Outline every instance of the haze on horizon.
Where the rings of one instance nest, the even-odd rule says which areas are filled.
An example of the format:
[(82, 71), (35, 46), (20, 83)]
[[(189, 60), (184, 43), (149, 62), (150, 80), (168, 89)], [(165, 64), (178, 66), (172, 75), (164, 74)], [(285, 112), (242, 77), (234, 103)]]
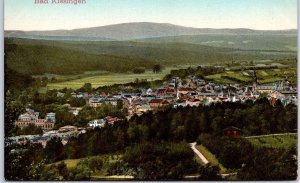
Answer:
[(63, 29), (68, 30), (109, 25), (122, 23), (137, 22), (144, 22), (167, 23), (183, 26), (197, 28), (214, 28), (218, 29), (225, 28), (245, 28), (259, 30), (274, 30), (297, 29), (297, 0), (202, 0), (142, 0), (86, 0), (87, 4), (77, 5), (59, 5), (51, 4), (51, 0), (49, 0), (49, 4), (34, 4), (34, 0), (5, 0), (4, 5), (4, 30), (21, 30), (25, 31), (36, 30), (59, 30)]

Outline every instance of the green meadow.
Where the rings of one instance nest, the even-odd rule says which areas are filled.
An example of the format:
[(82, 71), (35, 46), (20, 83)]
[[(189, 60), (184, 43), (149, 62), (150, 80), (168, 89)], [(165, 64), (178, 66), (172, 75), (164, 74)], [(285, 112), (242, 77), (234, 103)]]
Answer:
[(293, 147), (297, 148), (297, 134), (285, 134), (287, 135), (275, 136), (265, 136), (259, 137), (247, 138), (254, 146), (259, 147), (267, 147), (278, 148), (287, 149), (291, 147)]
[(133, 82), (137, 79), (150, 81), (159, 80), (163, 79), (165, 75), (170, 73), (170, 71), (174, 69), (185, 68), (189, 66), (180, 65), (182, 66), (172, 67), (166, 67), (162, 69), (162, 72), (158, 73), (154, 73), (150, 70), (148, 70), (144, 73), (140, 74), (128, 73), (107, 73), (109, 72), (95, 74), (92, 76), (77, 75), (73, 76), (58, 76), (57, 79), (62, 81), (58, 82), (50, 83), (46, 86), (48, 90), (55, 89), (62, 89), (66, 87), (67, 88), (77, 89), (81, 87), (86, 83), (91, 83), (93, 88), (96, 88), (102, 86), (107, 86), (115, 84), (123, 84)]
[[(287, 79), (291, 82), (296, 83), (297, 73), (297, 68), (295, 67), (290, 67), (292, 68), (287, 68), (269, 69), (257, 70), (256, 73), (258, 79), (258, 83), (260, 84), (264, 84), (283, 80)], [(225, 71), (225, 72), (212, 75), (205, 76), (205, 78), (217, 83), (223, 83), (225, 84), (239, 82), (237, 83), (249, 82), (247, 83), (252, 82), (253, 78), (252, 73), (253, 72), (249, 70), (246, 70), (242, 71)]]
[(207, 148), (202, 145), (197, 145), (196, 147), (203, 155), (209, 162), (211, 165), (218, 166), (220, 169), (220, 173), (226, 173), (227, 169), (220, 163), (219, 162), (217, 158), (216, 159), (215, 155), (210, 152)]
[(108, 176), (107, 173), (108, 175), (107, 169), (109, 168), (110, 164), (115, 162), (121, 159), (122, 155), (112, 154), (106, 154), (104, 155), (94, 156), (78, 159), (68, 159), (54, 163), (54, 164), (58, 165), (60, 162), (64, 162), (66, 165), (69, 171), (76, 168), (77, 164), (82, 160), (85, 160), (96, 157), (100, 157), (101, 158), (103, 162), (103, 166), (101, 170), (92, 173), (91, 178), (93, 180), (120, 180), (133, 179), (131, 178), (133, 177), (124, 175), (116, 176)]

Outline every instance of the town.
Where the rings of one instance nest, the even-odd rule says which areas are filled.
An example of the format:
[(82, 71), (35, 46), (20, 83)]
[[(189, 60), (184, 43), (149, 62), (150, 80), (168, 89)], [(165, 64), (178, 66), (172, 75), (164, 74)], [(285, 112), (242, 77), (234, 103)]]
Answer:
[[(86, 101), (86, 105), (95, 108), (104, 105), (119, 106), (123, 109), (127, 110), (127, 114), (126, 119), (128, 120), (135, 115), (139, 116), (148, 111), (163, 111), (169, 108), (188, 107), (197, 107), (200, 105), (210, 105), (213, 103), (222, 103), (226, 102), (243, 103), (247, 101), (254, 101), (262, 97), (266, 97), (271, 105), (275, 105), (276, 101), (279, 99), (284, 106), (291, 104), (297, 105), (297, 85), (292, 85), (287, 81), (281, 81), (273, 83), (261, 85), (257, 83), (257, 79), (254, 72), (253, 81), (251, 85), (227, 84), (219, 84), (210, 82), (192, 75), (190, 75), (183, 80), (175, 76), (158, 88), (148, 88), (140, 89), (140, 92), (133, 93), (123, 92), (117, 92), (107, 93), (100, 91), (91, 93), (85, 92), (71, 92), (71, 98), (83, 99)], [(112, 125), (117, 121), (124, 120), (117, 117), (108, 116), (102, 119), (93, 119), (85, 127), (70, 126), (70, 125), (61, 127), (57, 130), (53, 130), (56, 121), (54, 112), (47, 113), (44, 119), (38, 118), (40, 113), (28, 108), (25, 113), (20, 115), (18, 120), (13, 124), (21, 129), (31, 124), (42, 128), (44, 135), (25, 135), (6, 138), (6, 145), (17, 143), (23, 144), (29, 141), (32, 143), (41, 143), (44, 148), (48, 140), (54, 137), (58, 137), (62, 140), (63, 144), (67, 143), (69, 138), (78, 136), (80, 134), (97, 127), (101, 128), (107, 124)], [(75, 116), (80, 113), (82, 107), (70, 108), (69, 112)], [(62, 96), (65, 94), (58, 91), (57, 96)]]

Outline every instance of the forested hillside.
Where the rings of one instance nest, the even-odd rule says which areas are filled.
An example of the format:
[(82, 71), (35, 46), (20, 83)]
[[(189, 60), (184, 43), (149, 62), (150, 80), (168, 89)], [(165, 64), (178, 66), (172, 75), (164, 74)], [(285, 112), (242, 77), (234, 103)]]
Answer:
[(296, 52), (282, 52), (279, 54), (276, 52), (267, 52), (238, 50), (231, 48), (223, 48), (199, 45), (200, 44), (180, 43), (176, 42), (170, 43), (147, 43), (128, 41), (130, 42), (93, 42), (47, 41), (18, 39), (5, 39), (5, 53), (7, 54), (6, 61), (8, 68), (24, 74), (37, 75), (46, 73), (61, 74), (75, 74), (82, 73), (86, 71), (94, 71), (99, 70), (115, 72), (124, 72), (131, 71), (137, 67), (143, 67), (147, 69), (152, 68), (157, 62), (164, 66), (187, 64), (198, 64), (217, 63), (237, 61), (246, 61), (260, 59), (287, 58), (296, 55)]
[(175, 42), (179, 42), (197, 44), (209, 46), (221, 47), (228, 48), (232, 48), (244, 50), (252, 50), (285, 51), (292, 51), (297, 52), (297, 35), (287, 35), (281, 34), (283, 35), (261, 34), (245, 34), (239, 35), (229, 34), (223, 35), (225, 34), (209, 34), (207, 35), (192, 35), (174, 36), (155, 38), (141, 39), (137, 41), (144, 42), (164, 42), (168, 43)]

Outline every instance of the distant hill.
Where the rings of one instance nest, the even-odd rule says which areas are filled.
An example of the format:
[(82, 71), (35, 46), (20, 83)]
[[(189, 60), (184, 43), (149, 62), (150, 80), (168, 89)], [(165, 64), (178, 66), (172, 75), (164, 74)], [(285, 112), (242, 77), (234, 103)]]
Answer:
[(101, 41), (120, 40), (128, 40), (150, 38), (173, 36), (192, 35), (214, 34), (227, 35), (293, 35), (297, 35), (297, 30), (277, 30), (273, 31), (265, 30), (239, 29), (220, 29), (198, 28), (187, 27), (164, 23), (138, 22), (136, 23), (127, 23), (111, 25), (97, 27), (85, 28), (70, 30), (63, 30), (41, 31), (17, 31), (9, 30), (5, 31), (5, 37), (11, 37), (24, 38), (35, 39), (58, 40), (77, 40), (84, 41), (82, 40), (90, 41), (92, 37), (95, 40)]
[(114, 39), (98, 37), (79, 36), (70, 36), (66, 35), (64, 36), (59, 34), (57, 35), (54, 34), (56, 33), (52, 33), (48, 35), (46, 33), (45, 35), (41, 34), (40, 35), (36, 34), (37, 33), (32, 34), (28, 32), (20, 31), (5, 31), (5, 37), (8, 38), (16, 38), (31, 39), (44, 40), (48, 40), (67, 41), (114, 41)]
[(276, 35), (272, 34), (247, 34), (249, 35), (243, 34), (236, 35), (230, 34), (206, 34), (204, 35), (195, 35), (173, 36), (154, 38), (139, 39), (135, 40), (140, 42), (157, 43), (173, 43), (180, 42), (185, 43), (198, 44), (208, 46), (218, 47), (231, 48), (243, 50), (252, 50), (287, 51), (292, 51), (297, 52), (297, 35), (289, 34), (280, 34)]

